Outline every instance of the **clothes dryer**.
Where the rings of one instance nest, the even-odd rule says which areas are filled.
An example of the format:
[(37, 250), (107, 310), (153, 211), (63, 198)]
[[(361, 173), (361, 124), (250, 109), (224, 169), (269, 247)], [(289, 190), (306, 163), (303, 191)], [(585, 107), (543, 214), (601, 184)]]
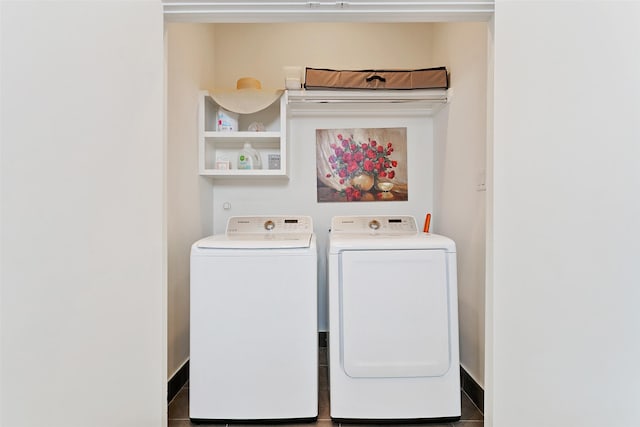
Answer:
[(230, 420), (315, 419), (318, 413), (317, 258), (316, 240), (311, 218), (298, 216), (267, 216), (261, 217), (231, 217), (225, 234), (210, 236), (193, 244), (191, 252), (190, 327), (190, 390), (189, 417), (195, 421)]
[(457, 420), (461, 414), (457, 303), (456, 254), (454, 241), (443, 236), (419, 232), (414, 218), (410, 216), (348, 216), (332, 218), (328, 247), (329, 369), (331, 415), (332, 419), (355, 419), (378, 420), (402, 419)]

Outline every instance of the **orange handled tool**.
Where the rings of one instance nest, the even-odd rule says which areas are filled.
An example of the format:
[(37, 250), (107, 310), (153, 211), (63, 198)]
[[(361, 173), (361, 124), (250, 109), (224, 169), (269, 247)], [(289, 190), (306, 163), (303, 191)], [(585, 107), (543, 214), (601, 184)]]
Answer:
[(430, 226), (431, 214), (429, 213), (427, 213), (425, 220), (423, 232), (428, 233), (429, 231)]

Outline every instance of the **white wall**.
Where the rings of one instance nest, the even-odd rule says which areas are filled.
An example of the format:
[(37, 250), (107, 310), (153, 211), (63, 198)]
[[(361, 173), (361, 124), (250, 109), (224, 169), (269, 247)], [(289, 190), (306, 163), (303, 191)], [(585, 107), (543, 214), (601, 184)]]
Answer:
[(160, 426), (166, 424), (166, 293), (164, 231), (163, 63), (162, 12), (160, 3), (132, 1), (108, 2), (0, 2), (1, 73), (0, 250), (0, 326), (0, 383), (2, 387), (0, 425), (8, 427), (45, 426)]
[(640, 220), (640, 167), (640, 50), (640, 2), (497, 1), (495, 21), (495, 107), (493, 237), (493, 276), (491, 284), (493, 319), (488, 336), (487, 405), (488, 424), (496, 427), (519, 426), (634, 426), (640, 420), (640, 395), (637, 385), (640, 375), (640, 315), (640, 263)]
[(485, 231), (485, 212), (486, 206), (484, 184), (486, 172), (486, 93), (487, 71), (487, 25), (483, 23), (449, 23), (434, 25), (433, 50), (434, 60), (447, 66), (451, 76), (451, 101), (443, 111), (437, 115), (435, 123), (436, 165), (435, 213), (432, 224), (440, 232), (453, 238), (457, 246), (461, 365), (482, 386), (484, 381), (484, 345)]
[(168, 377), (172, 376), (189, 359), (189, 260), (191, 243), (212, 233), (212, 181), (198, 175), (198, 123), (198, 93), (202, 88), (213, 87), (214, 41), (214, 25), (178, 24), (166, 25), (168, 71), (167, 78), (167, 220), (168, 246)]

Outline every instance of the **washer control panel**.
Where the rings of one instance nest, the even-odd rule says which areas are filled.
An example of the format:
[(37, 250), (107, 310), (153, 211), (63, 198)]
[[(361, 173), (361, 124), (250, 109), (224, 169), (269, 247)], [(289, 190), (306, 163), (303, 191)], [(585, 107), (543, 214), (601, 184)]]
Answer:
[(332, 218), (331, 229), (332, 233), (369, 234), (406, 235), (418, 234), (417, 224), (413, 216), (337, 216)]
[(235, 216), (228, 219), (226, 233), (245, 233), (249, 234), (264, 233), (313, 233), (313, 228), (312, 219), (308, 216)]

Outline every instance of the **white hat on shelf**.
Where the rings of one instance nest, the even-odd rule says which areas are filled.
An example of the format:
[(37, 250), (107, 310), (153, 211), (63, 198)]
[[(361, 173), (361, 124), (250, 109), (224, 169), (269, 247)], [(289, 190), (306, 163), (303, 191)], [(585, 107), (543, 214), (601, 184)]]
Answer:
[(265, 109), (279, 99), (284, 91), (280, 89), (274, 90), (263, 89), (259, 80), (251, 77), (241, 77), (237, 81), (235, 90), (219, 91), (211, 91), (210, 95), (218, 105), (229, 111), (241, 114), (250, 114)]

